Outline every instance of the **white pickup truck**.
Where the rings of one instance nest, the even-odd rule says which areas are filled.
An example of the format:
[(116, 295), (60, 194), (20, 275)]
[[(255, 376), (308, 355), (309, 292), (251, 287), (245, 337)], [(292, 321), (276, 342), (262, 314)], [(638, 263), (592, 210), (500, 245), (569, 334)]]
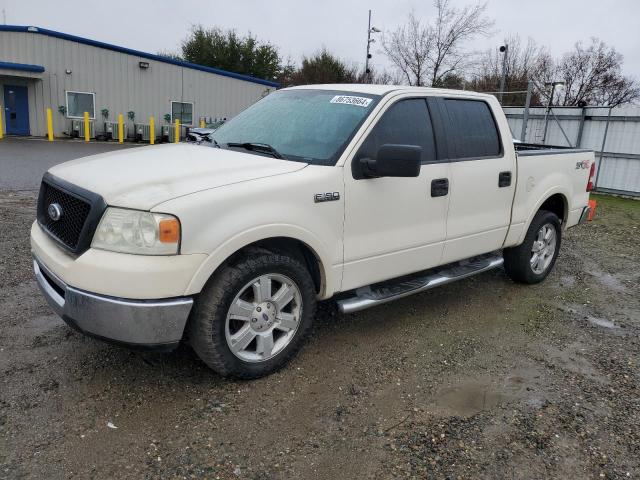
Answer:
[(284, 89), (271, 94), (220, 127), (202, 145), (178, 144), (140, 148), (98, 155), (55, 166), (43, 177), (31, 239), (35, 276), (50, 305), (70, 325), (91, 336), (136, 347), (170, 349), (186, 338), (205, 363), (221, 375), (252, 379), (277, 370), (294, 355), (309, 332), (317, 301), (336, 297), (341, 312), (354, 312), (500, 266), (517, 282), (535, 283), (545, 279), (556, 261), (563, 230), (586, 220), (595, 159), (592, 151), (514, 144), (505, 116), (494, 97), (476, 93), (415, 87), (360, 85), (319, 85)]

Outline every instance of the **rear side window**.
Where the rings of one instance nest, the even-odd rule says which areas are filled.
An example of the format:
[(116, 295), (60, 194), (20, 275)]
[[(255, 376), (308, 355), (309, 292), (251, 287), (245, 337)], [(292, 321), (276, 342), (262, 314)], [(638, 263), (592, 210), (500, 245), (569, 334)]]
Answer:
[(422, 147), (422, 162), (432, 161), (436, 159), (434, 136), (430, 117), (425, 99), (408, 99), (397, 102), (389, 108), (375, 126), (359, 150), (358, 158), (375, 158), (378, 150), (384, 144), (414, 145)]
[(447, 135), (449, 139), (449, 159), (457, 159), (484, 157), (496, 157), (501, 155), (501, 148), (498, 130), (488, 104), (483, 101), (468, 100), (446, 99), (445, 103), (449, 119), (450, 125), (447, 129)]

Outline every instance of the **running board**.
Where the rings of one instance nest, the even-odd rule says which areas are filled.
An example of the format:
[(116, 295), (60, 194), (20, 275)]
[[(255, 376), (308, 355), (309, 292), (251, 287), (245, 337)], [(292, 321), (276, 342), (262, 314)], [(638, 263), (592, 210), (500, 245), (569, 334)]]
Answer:
[(504, 263), (501, 251), (475, 257), (414, 274), (356, 289), (354, 296), (337, 301), (339, 310), (344, 313), (351, 313), (355, 312), (424, 291), (496, 268)]

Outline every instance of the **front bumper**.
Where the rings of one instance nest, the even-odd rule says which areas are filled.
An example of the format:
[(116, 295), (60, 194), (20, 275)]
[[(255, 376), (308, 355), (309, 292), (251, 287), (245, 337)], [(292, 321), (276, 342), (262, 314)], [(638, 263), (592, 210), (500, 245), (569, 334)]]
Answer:
[(180, 342), (193, 302), (191, 297), (155, 300), (131, 300), (94, 294), (71, 287), (64, 282), (35, 257), (33, 265), (37, 282), (50, 306), (70, 326), (88, 335), (112, 342), (134, 347), (169, 350), (175, 347)]

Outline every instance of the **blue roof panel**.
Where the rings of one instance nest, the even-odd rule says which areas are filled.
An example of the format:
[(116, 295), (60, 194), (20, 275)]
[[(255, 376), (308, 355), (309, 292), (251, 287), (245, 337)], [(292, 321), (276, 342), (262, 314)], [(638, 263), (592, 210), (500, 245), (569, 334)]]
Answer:
[(0, 61), (0, 69), (6, 69), (23, 71), (41, 73), (45, 71), (44, 67), (39, 65), (25, 64), (9, 62)]
[[(135, 50), (77, 36), (33, 26), (0, 25), (0, 31), (27, 32), (36, 33), (80, 43), (121, 53), (136, 56), (174, 65), (233, 78), (277, 88), (279, 87), (279, 83), (250, 76), (236, 73), (216, 68), (204, 66), (171, 58)], [(40, 67), (44, 71), (44, 67)]]

